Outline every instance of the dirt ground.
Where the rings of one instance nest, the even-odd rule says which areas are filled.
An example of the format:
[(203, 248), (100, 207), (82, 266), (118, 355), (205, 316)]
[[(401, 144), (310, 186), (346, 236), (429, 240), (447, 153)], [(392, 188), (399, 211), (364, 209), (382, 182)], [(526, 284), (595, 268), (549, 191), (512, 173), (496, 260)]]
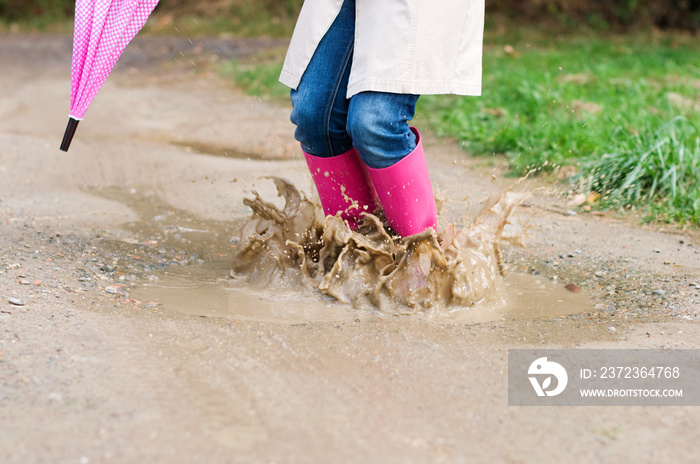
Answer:
[[(179, 38), (139, 38), (129, 49), (81, 123), (69, 153), (57, 150), (67, 119), (70, 85), (70, 37), (0, 35), (0, 354), (0, 463), (194, 462), (219, 463), (606, 462), (697, 462), (698, 407), (509, 407), (507, 395), (508, 348), (700, 348), (700, 241), (691, 233), (665, 231), (612, 215), (571, 214), (571, 198), (557, 194), (558, 185), (530, 179), (519, 187), (534, 192), (516, 214), (514, 225), (527, 228), (525, 247), (508, 246), (504, 253), (515, 274), (543, 279), (559, 289), (571, 282), (583, 289), (584, 307), (573, 315), (536, 318), (510, 315), (479, 323), (357, 312), (325, 298), (280, 290), (231, 300), (220, 309), (210, 296), (223, 286), (238, 233), (249, 212), (242, 202), (252, 188), (273, 199), (274, 189), (266, 174), (283, 175), (311, 192), (310, 180), (293, 137), (288, 108), (244, 96), (214, 73), (216, 57), (246, 56), (280, 43), (268, 41), (195, 41)], [(448, 200), (441, 221), (456, 220), (463, 214), (467, 194), (475, 204), (512, 183), (499, 165), (468, 158), (454, 144), (425, 135), (433, 184)], [(179, 293), (193, 298), (167, 303), (138, 298), (147, 284), (165, 281), (179, 275)], [(284, 312), (297, 304), (329, 309), (335, 317), (302, 316), (285, 320)], [(274, 307), (274, 318), (255, 318), (255, 305)], [(194, 277), (197, 269), (208, 266), (214, 281)], [(237, 304), (249, 307), (243, 318)]]

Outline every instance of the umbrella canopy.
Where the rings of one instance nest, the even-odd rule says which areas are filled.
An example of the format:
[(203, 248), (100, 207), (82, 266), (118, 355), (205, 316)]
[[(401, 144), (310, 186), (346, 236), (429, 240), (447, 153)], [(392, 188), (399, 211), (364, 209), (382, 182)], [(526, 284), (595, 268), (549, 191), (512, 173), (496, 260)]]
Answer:
[(71, 102), (69, 120), (60, 150), (67, 151), (79, 122), (83, 117), (93, 99), (106, 80), (125, 48), (143, 26), (159, 0), (77, 0), (76, 5), (71, 80)]

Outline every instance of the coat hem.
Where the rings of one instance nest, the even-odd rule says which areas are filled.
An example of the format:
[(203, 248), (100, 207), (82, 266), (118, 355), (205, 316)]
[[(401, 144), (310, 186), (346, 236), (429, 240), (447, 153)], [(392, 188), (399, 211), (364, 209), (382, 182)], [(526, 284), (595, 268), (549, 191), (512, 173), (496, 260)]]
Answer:
[[(482, 87), (481, 83), (458, 82), (420, 82), (393, 80), (382, 80), (375, 79), (371, 80), (367, 80), (348, 86), (346, 97), (349, 98), (361, 92), (369, 91), (393, 93), (422, 95), (439, 94), (451, 94), (467, 96), (480, 96), (482, 92)], [(279, 82), (293, 89), (297, 89), (302, 77), (298, 76), (283, 69), (279, 78)]]
[(392, 93), (422, 95), (439, 94), (451, 94), (469, 96), (480, 96), (482, 89), (481, 83), (457, 82), (437, 82), (433, 81), (427, 82), (403, 81), (393, 80), (365, 80), (348, 86), (346, 98), (350, 98), (360, 92), (371, 91)]
[(279, 78), (279, 82), (295, 90), (297, 89), (299, 84), (301, 80), (301, 76), (298, 76), (289, 72), (283, 69)]

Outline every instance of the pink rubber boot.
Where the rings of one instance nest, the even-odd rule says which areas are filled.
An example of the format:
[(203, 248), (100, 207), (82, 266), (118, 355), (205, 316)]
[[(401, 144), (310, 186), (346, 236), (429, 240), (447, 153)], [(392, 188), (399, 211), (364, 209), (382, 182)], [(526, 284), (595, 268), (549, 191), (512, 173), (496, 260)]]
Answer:
[(316, 186), (325, 215), (335, 215), (341, 210), (341, 217), (347, 221), (351, 229), (357, 228), (361, 222), (363, 212), (374, 213), (377, 208), (377, 197), (364, 164), (361, 160), (356, 149), (353, 148), (347, 152), (333, 157), (318, 157), (304, 152), (306, 162)]
[(382, 205), (386, 219), (393, 228), (400, 236), (404, 237), (422, 232), (428, 228), (437, 229), (437, 209), (431, 184), (427, 165), (419, 133), (415, 128), (411, 128), (417, 138), (417, 146), (411, 153), (392, 166), (378, 169), (368, 168), (370, 176)]

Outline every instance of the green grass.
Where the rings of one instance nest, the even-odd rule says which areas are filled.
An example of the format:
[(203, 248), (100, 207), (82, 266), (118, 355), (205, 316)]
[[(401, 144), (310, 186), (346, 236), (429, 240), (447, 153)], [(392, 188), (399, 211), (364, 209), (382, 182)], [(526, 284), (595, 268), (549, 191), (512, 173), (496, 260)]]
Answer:
[(210, 17), (204, 17), (192, 15), (185, 15), (174, 18), (163, 14), (153, 14), (145, 30), (151, 34), (186, 34), (190, 36), (243, 37), (291, 37), (294, 25), (295, 17), (286, 15), (282, 16), (234, 14)]
[(564, 165), (574, 165), (580, 170), (574, 179), (580, 189), (600, 194), (599, 206), (641, 210), (646, 219), (682, 223), (700, 224), (700, 156), (698, 127), (700, 123), (700, 66), (697, 61), (698, 43), (671, 37), (655, 41), (645, 37), (602, 39), (590, 38), (566, 38), (536, 45), (516, 44), (513, 52), (502, 45), (487, 47), (484, 54), (484, 89), (482, 97), (427, 96), (421, 98), (419, 116), (426, 118), (439, 135), (456, 137), (469, 152), (479, 155), (505, 155), (514, 174), (521, 175), (532, 169), (547, 172)]
[(247, 61), (234, 60), (224, 63), (221, 67), (221, 73), (226, 77), (234, 81), (236, 85), (246, 90), (248, 94), (255, 96), (267, 98), (278, 102), (287, 101), (289, 98), (289, 88), (278, 82), (278, 80), (282, 67), (282, 59), (278, 53), (271, 56), (261, 56), (256, 59)]
[(627, 208), (641, 206), (644, 210), (646, 218), (672, 223), (700, 225), (700, 131), (687, 117), (678, 116), (657, 129), (651, 128), (632, 136), (617, 138), (619, 150), (585, 162), (582, 174), (578, 176), (581, 190), (601, 193), (601, 205)]
[(28, 33), (37, 32), (48, 33), (73, 34), (73, 17), (68, 18), (62, 15), (58, 16), (43, 15), (39, 16), (31, 17), (10, 21), (5, 18), (0, 17), (0, 33), (17, 32), (23, 32)]

